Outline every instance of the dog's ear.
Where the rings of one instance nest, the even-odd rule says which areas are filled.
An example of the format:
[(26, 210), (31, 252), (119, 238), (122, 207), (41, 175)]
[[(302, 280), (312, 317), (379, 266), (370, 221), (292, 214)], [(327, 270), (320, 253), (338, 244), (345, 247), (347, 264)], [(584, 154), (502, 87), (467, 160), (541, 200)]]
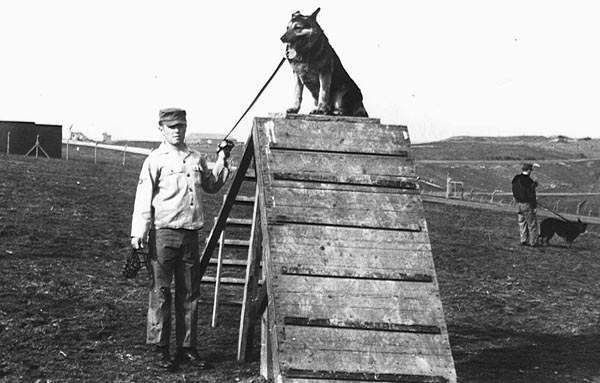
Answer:
[(318, 14), (320, 10), (320, 7), (316, 9), (309, 17), (313, 19), (316, 19), (316, 17)]
[(293, 13), (291, 17), (293, 19), (298, 17), (302, 15), (301, 14), (300, 11), (297, 11)]

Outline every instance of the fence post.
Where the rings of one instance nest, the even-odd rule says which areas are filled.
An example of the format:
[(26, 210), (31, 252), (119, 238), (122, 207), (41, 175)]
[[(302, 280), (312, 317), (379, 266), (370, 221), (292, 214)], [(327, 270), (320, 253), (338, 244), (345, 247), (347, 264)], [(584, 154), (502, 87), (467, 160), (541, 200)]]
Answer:
[(578, 203), (576, 213), (578, 215), (580, 214), (580, 210), (583, 205), (588, 201), (586, 200), (585, 200)]
[(94, 164), (97, 164), (97, 152), (98, 142), (95, 142), (94, 151)]
[(10, 131), (8, 131), (7, 134), (7, 139), (6, 154), (9, 155), (10, 153)]
[(451, 179), (448, 173), (446, 181), (446, 199), (449, 199), (451, 190)]
[(125, 166), (125, 162), (127, 149), (127, 144), (124, 146), (123, 153), (122, 166)]

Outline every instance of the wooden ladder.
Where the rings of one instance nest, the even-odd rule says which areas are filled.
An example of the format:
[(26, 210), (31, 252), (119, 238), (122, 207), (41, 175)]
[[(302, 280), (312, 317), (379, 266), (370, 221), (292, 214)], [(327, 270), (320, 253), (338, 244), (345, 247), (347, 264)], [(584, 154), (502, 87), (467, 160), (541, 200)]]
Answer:
[[(260, 215), (258, 211), (258, 185), (255, 186), (254, 196), (244, 196), (239, 194), (243, 182), (255, 182), (256, 178), (253, 169), (247, 174), (253, 159), (253, 142), (251, 134), (246, 144), (245, 150), (233, 180), (229, 191), (224, 197), (222, 206), (209, 236), (200, 261), (200, 272), (203, 283), (214, 284), (213, 308), (211, 326), (216, 327), (218, 323), (219, 307), (225, 304), (241, 305), (238, 340), (237, 358), (238, 362), (245, 362), (248, 350), (253, 342), (255, 324), (266, 307), (266, 286), (261, 291), (261, 234)], [(221, 301), (220, 296), (222, 285), (242, 286), (241, 301)], [(249, 239), (245, 240), (225, 238), (226, 227), (242, 227), (249, 228)], [(252, 218), (236, 218), (230, 217), (231, 210), (236, 205), (253, 206)], [(248, 248), (246, 260), (225, 257), (226, 248)], [(225, 268), (236, 269), (245, 268), (244, 278), (223, 276)], [(215, 276), (205, 276), (206, 269), (210, 265), (216, 266)], [(212, 255), (218, 245), (218, 251), (216, 259)]]

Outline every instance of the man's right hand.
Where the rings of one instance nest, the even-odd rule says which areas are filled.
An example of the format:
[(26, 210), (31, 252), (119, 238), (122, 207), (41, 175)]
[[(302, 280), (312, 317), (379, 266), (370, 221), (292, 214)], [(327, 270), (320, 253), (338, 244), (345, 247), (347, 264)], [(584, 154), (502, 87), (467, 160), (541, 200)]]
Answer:
[(137, 250), (145, 248), (143, 239), (139, 237), (131, 237), (131, 245), (133, 249)]

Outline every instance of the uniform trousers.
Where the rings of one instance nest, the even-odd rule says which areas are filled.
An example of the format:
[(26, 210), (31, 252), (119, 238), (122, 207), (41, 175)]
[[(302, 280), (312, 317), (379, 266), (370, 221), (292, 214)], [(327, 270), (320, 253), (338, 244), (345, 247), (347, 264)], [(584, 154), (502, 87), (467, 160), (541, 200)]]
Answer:
[(174, 278), (175, 290), (174, 306), (175, 310), (175, 335), (177, 347), (192, 348), (196, 346), (198, 313), (198, 303), (200, 292), (199, 263), (199, 234), (197, 230), (174, 229), (158, 229), (150, 231), (149, 240), (149, 258), (153, 275), (149, 298), (147, 321), (147, 334), (146, 343), (168, 347), (171, 329), (171, 309), (172, 303), (171, 282)]

